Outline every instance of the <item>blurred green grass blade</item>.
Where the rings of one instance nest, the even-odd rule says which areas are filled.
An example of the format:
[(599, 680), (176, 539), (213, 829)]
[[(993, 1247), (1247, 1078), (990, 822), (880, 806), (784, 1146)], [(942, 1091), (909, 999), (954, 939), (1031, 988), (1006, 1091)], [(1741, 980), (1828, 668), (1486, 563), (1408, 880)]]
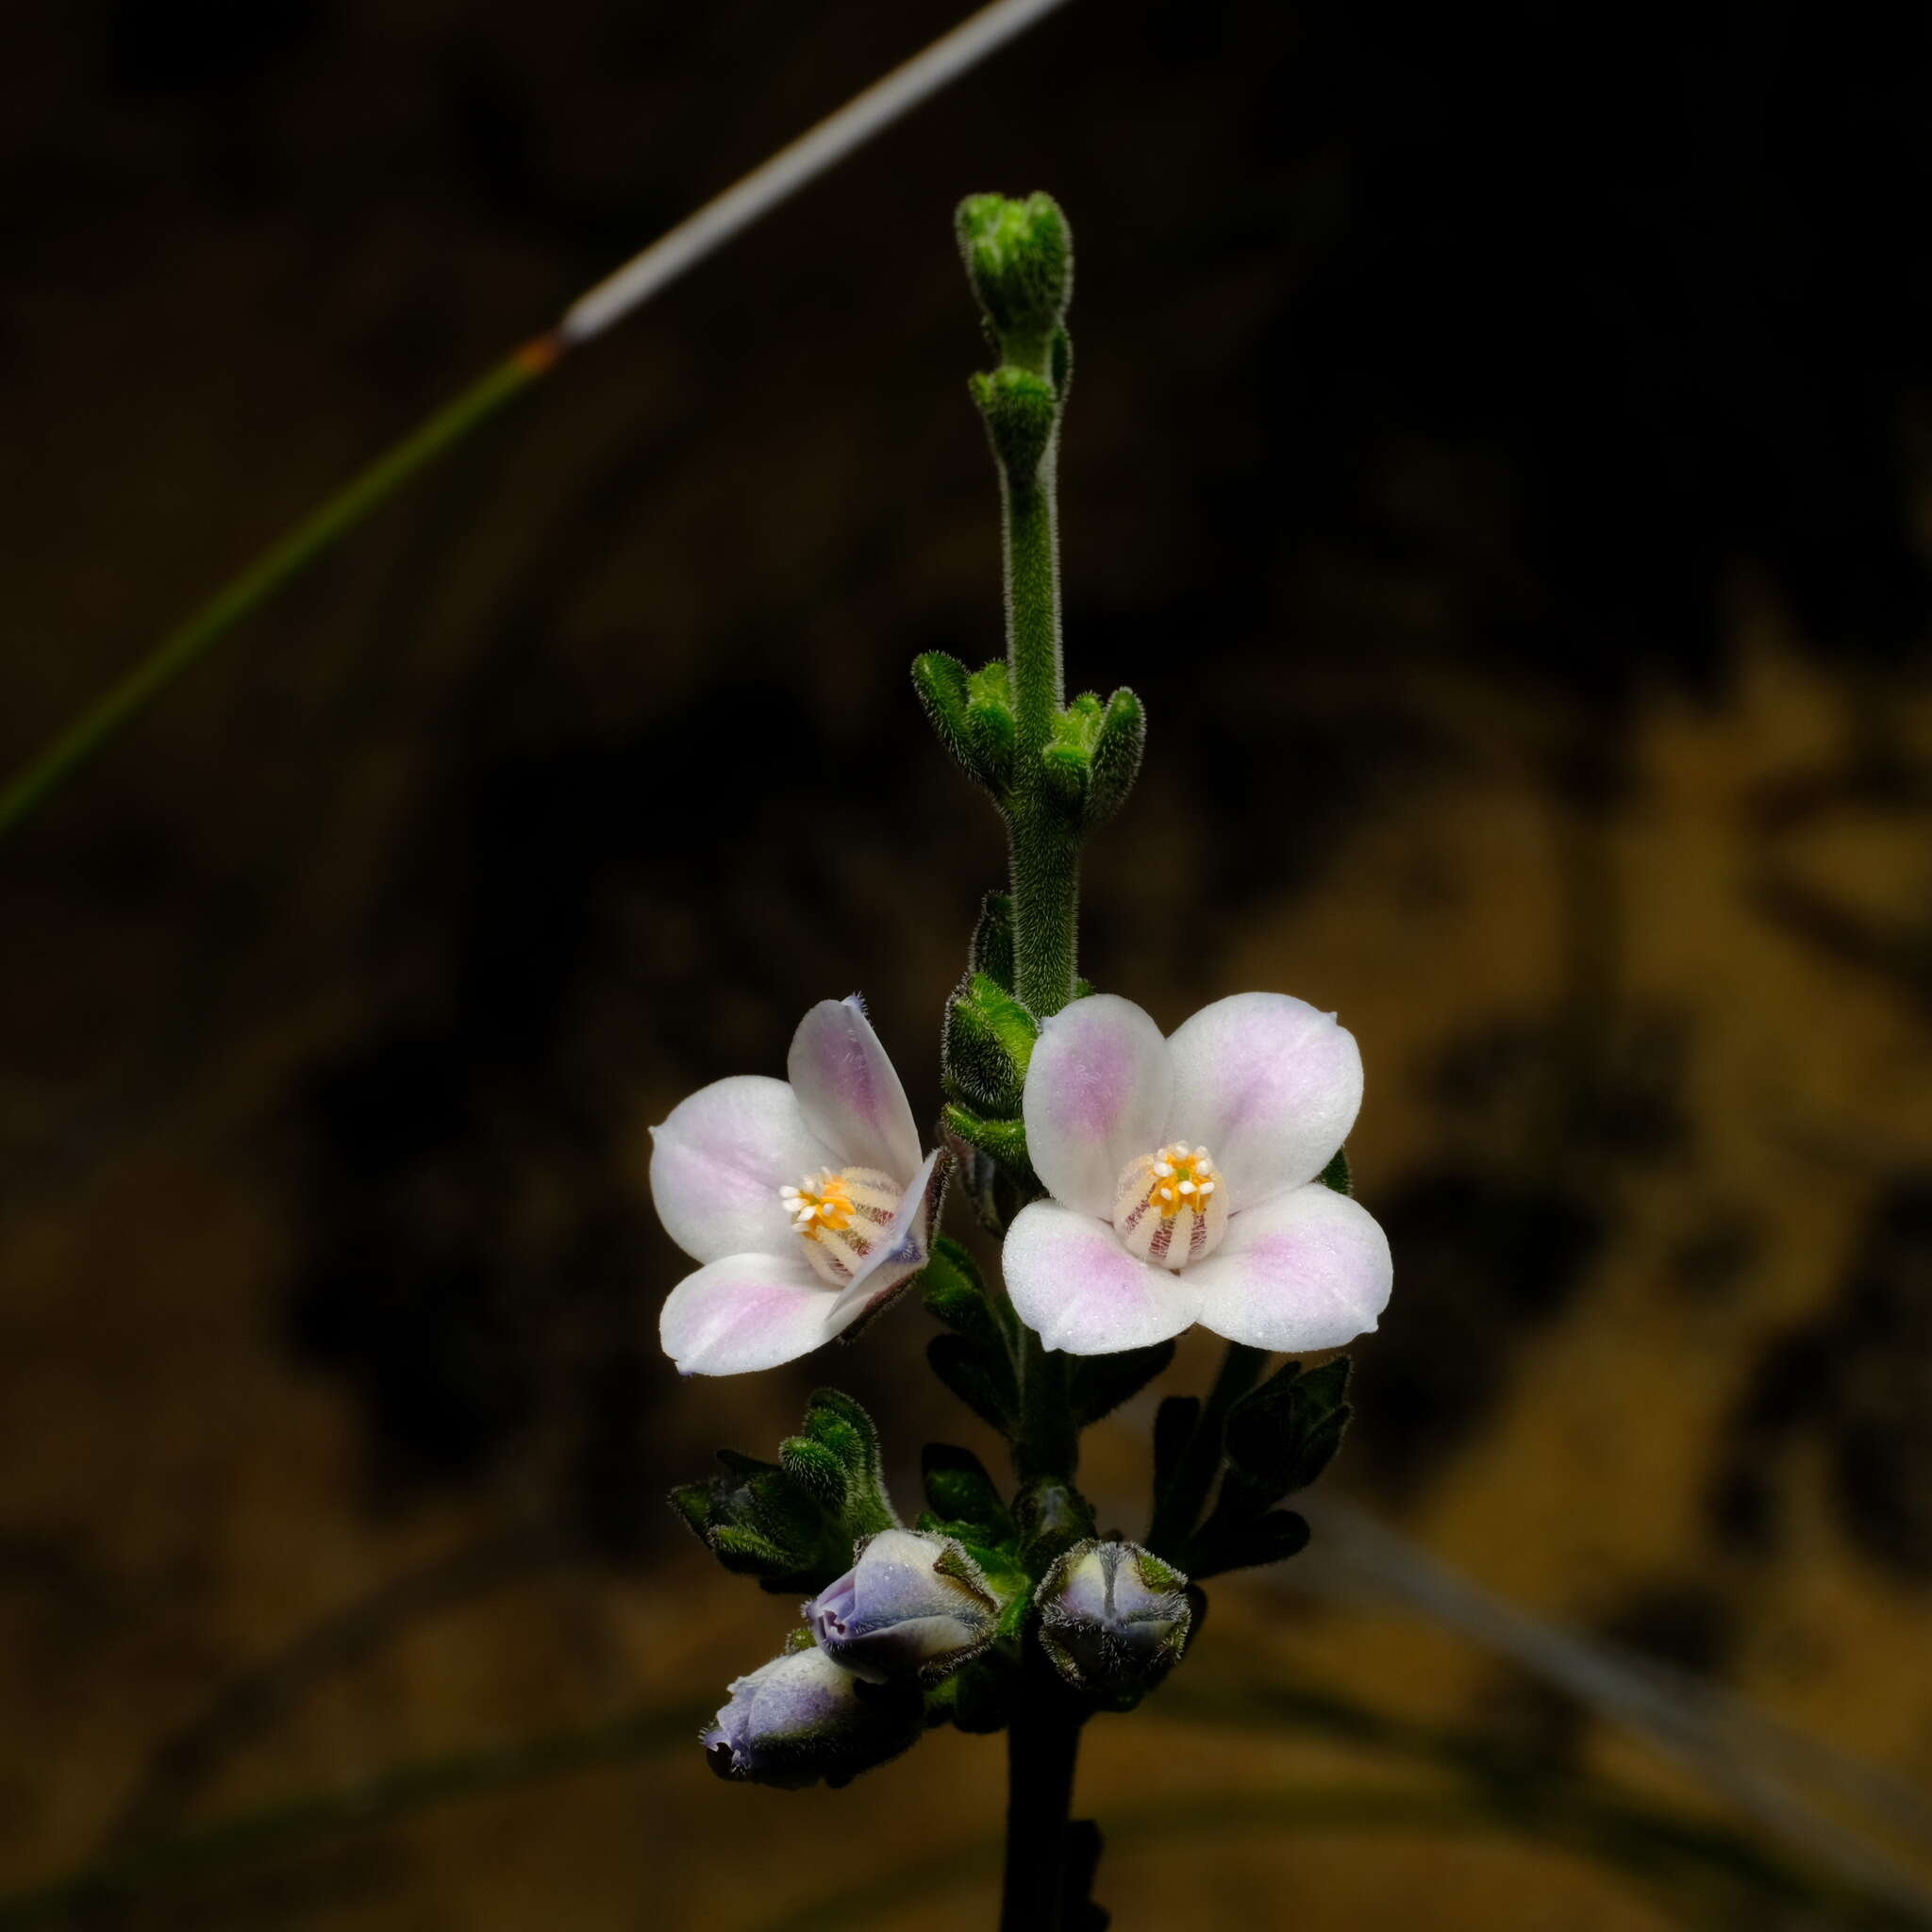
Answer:
[(0, 838), (20, 824), (129, 721), (267, 597), (364, 519), (417, 471), (467, 435), (574, 347), (610, 328), (665, 286), (931, 96), (945, 89), (1066, 0), (992, 0), (916, 55), (895, 67), (670, 230), (574, 302), (553, 329), (521, 349), (381, 457), (247, 568), (161, 642), (0, 789)]
[(557, 351), (541, 338), (517, 352), (378, 458), (222, 589), (100, 697), (0, 790), (0, 837), (23, 821), (110, 738), (256, 608), (371, 514), (413, 475), (481, 425), (555, 362)]

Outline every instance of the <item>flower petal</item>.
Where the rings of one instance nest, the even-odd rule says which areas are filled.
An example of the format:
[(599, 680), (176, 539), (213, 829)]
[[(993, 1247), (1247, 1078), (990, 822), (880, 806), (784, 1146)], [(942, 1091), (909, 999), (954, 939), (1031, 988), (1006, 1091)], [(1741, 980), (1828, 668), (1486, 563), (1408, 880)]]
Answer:
[(1257, 991), (1224, 997), (1195, 1013), (1169, 1038), (1175, 1084), (1162, 1136), (1207, 1145), (1228, 1183), (1231, 1209), (1248, 1208), (1314, 1179), (1341, 1146), (1359, 1108), (1364, 1085), (1359, 1050), (1352, 1033), (1307, 1002), (1283, 994)]
[(1003, 1250), (1003, 1268), (1008, 1291), (1021, 1319), (1039, 1332), (1046, 1346), (1082, 1355), (1106, 1354), (1149, 1345), (1183, 1331), (1196, 1319), (1201, 1301), (1191, 1271), (1177, 1275), (1142, 1262), (1128, 1253), (1110, 1225), (1051, 1202), (1036, 1202), (1024, 1208), (1011, 1224)]
[(894, 1209), (891, 1238), (876, 1243), (853, 1279), (835, 1295), (826, 1317), (826, 1337), (837, 1335), (866, 1316), (878, 1312), (929, 1259), (931, 1232), (940, 1211), (946, 1177), (941, 1164), (944, 1157), (938, 1150), (928, 1155)]
[(669, 1294), (660, 1315), (660, 1339), (665, 1351), (685, 1374), (728, 1374), (774, 1367), (811, 1352), (828, 1339), (824, 1322), (833, 1298), (803, 1257), (751, 1253), (723, 1257), (686, 1277)]
[(1357, 1201), (1314, 1182), (1233, 1216), (1220, 1249), (1186, 1271), (1184, 1278), (1197, 1292), (1200, 1323), (1228, 1340), (1273, 1351), (1301, 1352), (1338, 1347), (1373, 1329), (1391, 1292), (1392, 1262), (1388, 1239), (1377, 1223)]
[(790, 1255), (795, 1243), (790, 1218), (778, 1199), (777, 1189), (837, 1161), (830, 1149), (810, 1130), (792, 1090), (783, 1081), (761, 1075), (733, 1075), (706, 1087), (680, 1103), (653, 1133), (650, 1182), (655, 1205), (667, 1232), (692, 1257), (704, 1263), (750, 1251)]
[(1118, 996), (1097, 993), (1075, 1001), (1045, 1023), (1029, 1062), (1023, 1102), (1028, 1154), (1035, 1170), (1055, 1198), (1089, 1217), (1111, 1218), (1117, 1178), (1128, 1161), (1156, 1148), (1174, 1080), (1167, 1045), (1152, 1019), (1138, 1005)]
[(824, 1000), (809, 1009), (794, 1034), (788, 1059), (788, 1074), (810, 1128), (835, 1151), (840, 1164), (877, 1168), (903, 1184), (918, 1169), (921, 1141), (901, 1081), (867, 1017), (861, 1000), (856, 995), (842, 1001)]

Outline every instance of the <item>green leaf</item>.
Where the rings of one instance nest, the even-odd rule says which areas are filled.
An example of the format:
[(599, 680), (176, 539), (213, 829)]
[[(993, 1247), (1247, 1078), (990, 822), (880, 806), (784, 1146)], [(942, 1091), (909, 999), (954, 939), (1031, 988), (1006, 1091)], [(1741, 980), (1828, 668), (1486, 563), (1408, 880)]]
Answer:
[(1008, 1723), (1016, 1674), (1010, 1658), (991, 1650), (967, 1663), (926, 1693), (926, 1720), (929, 1725), (950, 1722), (962, 1731), (977, 1734), (996, 1732)]
[(1002, 990), (1010, 993), (1014, 983), (1014, 966), (1010, 896), (1004, 892), (989, 891), (985, 896), (969, 949), (969, 973), (986, 974)]
[(1350, 1372), (1349, 1358), (1342, 1355), (1306, 1374), (1291, 1362), (1236, 1405), (1229, 1416), (1225, 1437), (1231, 1477), (1253, 1497), (1270, 1501), (1308, 1487), (1320, 1476), (1338, 1450), (1352, 1411), (1344, 1397)]
[(1211, 1518), (1191, 1545), (1188, 1568), (1191, 1578), (1196, 1582), (1238, 1568), (1259, 1567), (1292, 1557), (1308, 1544), (1310, 1531), (1306, 1520), (1294, 1511), (1275, 1508), (1242, 1523), (1224, 1523)]
[(714, 1508), (711, 1485), (699, 1481), (677, 1486), (670, 1492), (669, 1503), (686, 1524), (701, 1541), (705, 1541), (714, 1517)]
[(1003, 1357), (1008, 1351), (1014, 1319), (1009, 1305), (987, 1289), (968, 1250), (948, 1236), (937, 1238), (927, 1265), (919, 1277), (924, 1306), (935, 1318), (988, 1353)]
[(842, 1457), (831, 1447), (807, 1437), (794, 1437), (780, 1443), (780, 1464), (786, 1474), (810, 1491), (827, 1509), (836, 1511), (842, 1508), (848, 1481)]
[(1024, 1121), (1018, 1118), (990, 1118), (952, 1101), (942, 1108), (942, 1122), (947, 1130), (968, 1145), (982, 1151), (1020, 1179), (1037, 1185), (1027, 1156)]
[(927, 1443), (922, 1454), (922, 1474), (925, 1495), (934, 1515), (950, 1523), (970, 1525), (983, 1539), (999, 1544), (1014, 1535), (1014, 1523), (997, 1489), (980, 1459), (969, 1450), (941, 1443)]
[(796, 1572), (790, 1554), (755, 1529), (726, 1524), (714, 1528), (707, 1540), (723, 1567), (732, 1573), (749, 1574), (775, 1583)]
[(1144, 749), (1146, 718), (1136, 693), (1123, 687), (1112, 693), (1097, 730), (1091, 752), (1091, 774), (1084, 820), (1089, 826), (1100, 825), (1116, 813), (1126, 797), (1139, 772)]
[(1140, 1391), (1167, 1369), (1174, 1356), (1174, 1342), (1166, 1341), (1143, 1348), (1074, 1358), (1070, 1368), (1069, 1391), (1077, 1425), (1083, 1428), (1096, 1423)]
[(1352, 1174), (1345, 1147), (1338, 1150), (1319, 1177), (1322, 1183), (1337, 1192), (1352, 1197), (1354, 1193)]
[(1010, 1434), (1018, 1412), (1019, 1393), (1008, 1364), (1003, 1373), (988, 1355), (963, 1336), (949, 1334), (933, 1338), (927, 1347), (927, 1359), (934, 1373), (951, 1391), (988, 1424), (1002, 1434)]

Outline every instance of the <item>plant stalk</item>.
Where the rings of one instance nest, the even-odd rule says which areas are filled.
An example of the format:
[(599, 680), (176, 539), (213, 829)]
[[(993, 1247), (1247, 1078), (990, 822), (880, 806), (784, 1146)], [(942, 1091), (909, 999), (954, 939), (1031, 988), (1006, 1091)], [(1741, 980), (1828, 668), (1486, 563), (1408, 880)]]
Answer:
[(1072, 999), (1075, 968), (1079, 827), (1046, 790), (1045, 754), (1064, 695), (1058, 579), (1056, 493), (1057, 449), (1051, 443), (1031, 475), (1016, 474), (1001, 463), (1008, 665), (1015, 710), (1015, 779), (1008, 810), (1016, 993), (1041, 1021), (1058, 1011)]
[(1068, 1834), (1082, 1714), (1037, 1646), (1028, 1646), (1029, 1680), (1023, 1687), (1008, 1731), (1008, 1800), (999, 1932), (1063, 1932)]

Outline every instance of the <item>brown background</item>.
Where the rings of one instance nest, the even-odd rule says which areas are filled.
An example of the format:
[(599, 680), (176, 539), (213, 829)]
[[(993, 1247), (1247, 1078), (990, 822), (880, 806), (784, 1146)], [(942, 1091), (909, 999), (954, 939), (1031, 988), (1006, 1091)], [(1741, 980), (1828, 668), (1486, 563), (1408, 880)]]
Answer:
[[(1336, 1489), (1523, 1607), (1691, 1670), (1923, 1788), (1932, 1777), (1925, 1616), (1932, 1577), (1932, 691), (1927, 691), (1924, 49), (1881, 9), (1540, 9), (1085, 1), (840, 171), (559, 375), (304, 579), (0, 851), (0, 1872), (22, 1887), (98, 1852), (415, 1765), (571, 1732), (570, 1760), (471, 1761), (468, 1791), (388, 1790), (361, 1826), (294, 1834), (91, 1908), (111, 1925), (744, 1927), (993, 1830), (1000, 1746), (947, 1734), (842, 1794), (724, 1790), (704, 1776), (686, 1721), (780, 1639), (786, 1607), (720, 1576), (658, 1503), (721, 1441), (765, 1450), (828, 1375), (882, 1413), (905, 1493), (923, 1435), (981, 1441), (919, 1365), (926, 1318), (908, 1309), (850, 1351), (756, 1379), (681, 1384), (655, 1350), (655, 1307), (681, 1268), (641, 1190), (646, 1125), (708, 1078), (777, 1066), (804, 1005), (862, 985), (924, 1114), (938, 1104), (932, 1044), (997, 830), (924, 736), (903, 671), (917, 649), (998, 649), (992, 482), (962, 384), (979, 353), (947, 225), (962, 192), (1051, 188), (1079, 237), (1078, 373), (1062, 471), (1073, 677), (1146, 697), (1151, 768), (1089, 865), (1085, 970), (1172, 1024), (1226, 991), (1278, 986), (1342, 1010), (1371, 1070), (1356, 1170), (1399, 1256)], [(0, 762), (21, 758), (225, 573), (594, 276), (951, 20), (945, 6), (286, 4), (25, 4), (0, 72), (6, 594)], [(1552, 1781), (1579, 1766), (1732, 1815), (1589, 1710), (1415, 1615), (1236, 1579), (1169, 1704), (1094, 1731), (1082, 1792), (1114, 1837), (1100, 1890), (1120, 1924), (1645, 1927), (1690, 1908), (1507, 1830), (1323, 1829), (1296, 1794), (1413, 1778), (1414, 1766), (1291, 1728), (1230, 1730), (1185, 1696), (1307, 1681), (1475, 1734)], [(983, 1927), (991, 1894), (971, 1859), (945, 1878), (884, 1882), (881, 1924)], [(1093, 1493), (1129, 1528), (1145, 1481), (1144, 1407), (1093, 1439)], [(1720, 1895), (1699, 1922), (1766, 1924)]]

